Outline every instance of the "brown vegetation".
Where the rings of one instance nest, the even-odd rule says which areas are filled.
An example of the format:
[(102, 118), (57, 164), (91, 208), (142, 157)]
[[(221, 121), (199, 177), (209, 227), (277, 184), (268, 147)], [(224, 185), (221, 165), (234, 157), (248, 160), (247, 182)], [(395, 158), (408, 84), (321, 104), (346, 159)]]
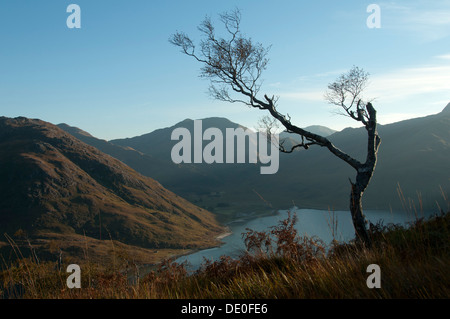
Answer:
[[(82, 289), (68, 289), (65, 282), (67, 275), (63, 266), (56, 263), (41, 263), (35, 258), (21, 260), (3, 270), (0, 277), (0, 288), (3, 298), (130, 298), (173, 299), (263, 298), (267, 299), (284, 298), (449, 298), (450, 278), (448, 272), (450, 261), (450, 212), (427, 220), (419, 219), (408, 227), (393, 225), (372, 225), (370, 232), (374, 245), (369, 249), (355, 243), (333, 243), (330, 248), (314, 238), (298, 237), (293, 226), (296, 216), (292, 216), (264, 233), (250, 230), (243, 235), (248, 250), (239, 260), (224, 256), (219, 261), (206, 261), (194, 274), (189, 274), (184, 264), (180, 264), (167, 260), (147, 274), (139, 274), (139, 269), (122, 259), (122, 272), (116, 266), (105, 269), (91, 263), (82, 266)], [(381, 289), (369, 289), (366, 284), (368, 274), (366, 270), (369, 264), (378, 264), (381, 269)]]
[(82, 142), (50, 123), (24, 118), (0, 118), (0, 219), (0, 229), (3, 256), (16, 257), (5, 238), (4, 233), (14, 239), (17, 246), (28, 252), (30, 246), (45, 252), (44, 259), (55, 260), (62, 253), (63, 258), (84, 258), (83, 251), (87, 246), (91, 261), (102, 262), (109, 253), (112, 241), (116, 249), (125, 251), (141, 263), (156, 262), (175, 253), (184, 253), (188, 250), (210, 247), (219, 244), (214, 238), (224, 230), (211, 213), (194, 205), (166, 189), (156, 181), (140, 174), (116, 159)]

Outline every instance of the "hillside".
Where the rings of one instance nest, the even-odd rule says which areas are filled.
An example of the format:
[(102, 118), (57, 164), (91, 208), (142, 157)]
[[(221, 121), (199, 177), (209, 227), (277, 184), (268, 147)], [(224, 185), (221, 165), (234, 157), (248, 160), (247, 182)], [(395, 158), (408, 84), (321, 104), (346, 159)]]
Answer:
[[(161, 129), (138, 137), (109, 141), (109, 147), (114, 144), (118, 147), (128, 147), (148, 158), (136, 164), (119, 154), (118, 158), (142, 173), (157, 179), (167, 188), (197, 204), (214, 212), (221, 218), (234, 217), (242, 213), (261, 212), (275, 208), (289, 208), (294, 204), (301, 208), (338, 209), (348, 209), (349, 187), (349, 178), (354, 178), (355, 174), (349, 166), (324, 149), (316, 146), (289, 154), (280, 154), (280, 168), (277, 174), (261, 176), (257, 165), (249, 164), (190, 164), (172, 165), (170, 154), (171, 149), (177, 142), (170, 140), (170, 134), (176, 127), (185, 127), (192, 131), (193, 120), (186, 120), (171, 127)], [(399, 184), (406, 199), (411, 198), (419, 206), (419, 193), (425, 209), (436, 209), (436, 201), (442, 199), (441, 188), (447, 195), (450, 188), (450, 165), (448, 161), (450, 157), (450, 105), (440, 113), (387, 125), (379, 125), (379, 132), (382, 139), (379, 154), (379, 158), (374, 177), (365, 194), (364, 203), (366, 209), (404, 209), (397, 190)], [(342, 131), (332, 133), (328, 138), (338, 147), (362, 160), (366, 146), (366, 133), (363, 128), (347, 128)], [(235, 128), (241, 125), (222, 118), (203, 119), (203, 129), (210, 127), (217, 127), (224, 131), (226, 127)], [(158, 165), (153, 161), (160, 161), (163, 165)]]
[[(279, 137), (282, 144), (285, 149), (288, 150), (292, 147), (299, 143), (301, 143), (301, 137), (298, 135), (289, 133), (285, 131), (284, 131), (280, 133)], [(311, 133), (320, 135), (324, 137), (327, 137), (337, 132), (337, 131), (331, 129), (327, 127), (318, 125), (314, 125), (303, 128), (307, 131), (311, 132)], [(300, 149), (296, 149), (297, 152)]]
[(159, 160), (158, 158), (138, 151), (129, 146), (122, 146), (111, 143), (105, 140), (99, 139), (76, 127), (68, 126), (70, 125), (64, 123), (56, 125), (61, 129), (75, 137), (81, 141), (96, 148), (102, 152), (107, 154), (121, 161), (146, 176), (155, 177), (159, 171), (170, 171), (176, 169), (176, 165), (171, 162)]
[[(171, 149), (179, 141), (171, 141), (172, 130), (179, 127), (184, 127), (193, 132), (194, 120), (187, 119), (172, 127), (155, 130), (155, 131), (141, 136), (108, 142), (85, 134), (81, 129), (64, 124), (57, 125), (62, 129), (79, 139), (120, 160), (142, 174), (153, 178), (162, 183), (164, 187), (206, 208), (215, 208), (216, 193), (222, 192), (223, 185), (233, 185), (237, 174), (247, 174), (250, 165), (232, 164), (223, 165), (219, 164), (208, 165), (204, 164), (174, 164), (171, 159)], [(219, 127), (224, 133), (226, 128), (236, 128), (241, 126), (222, 118), (203, 119), (203, 129), (211, 127)], [(209, 199), (209, 194), (213, 194), (214, 202), (210, 205), (201, 198)], [(226, 205), (225, 200), (220, 203)], [(256, 167), (252, 166), (256, 172)]]
[[(389, 210), (390, 208), (404, 210), (397, 189), (399, 184), (406, 200), (413, 199), (417, 209), (420, 210), (419, 195), (424, 209), (436, 209), (436, 202), (443, 200), (441, 188), (446, 195), (450, 190), (450, 128), (450, 114), (447, 107), (442, 113), (385, 125), (379, 125), (378, 129), (382, 142), (379, 150), (377, 166), (372, 180), (363, 198), (365, 209), (378, 209)], [(307, 151), (301, 151), (281, 157), (279, 173), (274, 176), (257, 176), (251, 183), (272, 185), (285, 200), (292, 199), (300, 207), (347, 209), (350, 189), (348, 178), (354, 179), (355, 173), (349, 166), (325, 150), (319, 147), (312, 147)], [(347, 128), (328, 137), (335, 145), (364, 162), (367, 143), (367, 134), (363, 128)], [(260, 191), (268, 198), (273, 199), (270, 191)]]
[[(84, 143), (52, 124), (36, 119), (0, 117), (0, 227), (0, 232), (16, 239), (16, 244), (23, 242), (39, 250), (48, 254), (63, 252), (65, 256), (77, 258), (86, 254), (89, 249), (91, 260), (111, 256), (111, 248), (132, 256), (134, 261), (155, 262), (164, 257), (191, 249), (210, 247), (218, 243), (213, 238), (223, 231), (211, 213), (194, 205), (164, 188), (156, 181), (140, 174), (118, 160)], [(3, 246), (9, 248), (2, 235)], [(89, 134), (83, 132), (84, 137), (90, 138)]]
[[(170, 151), (172, 147), (168, 144), (175, 144), (176, 142), (170, 143), (172, 131), (177, 128), (186, 128), (191, 132), (193, 132), (194, 126), (194, 121), (189, 118), (170, 127), (155, 130), (153, 132), (131, 138), (111, 140), (110, 142), (113, 144), (127, 147), (131, 147), (145, 154), (152, 155), (159, 158), (165, 158), (167, 154), (170, 156)], [(246, 128), (236, 123), (234, 123), (225, 118), (214, 117), (210, 118), (202, 119), (203, 129), (214, 127), (219, 129), (224, 132), (226, 128), (236, 128), (241, 127), (245, 129)]]

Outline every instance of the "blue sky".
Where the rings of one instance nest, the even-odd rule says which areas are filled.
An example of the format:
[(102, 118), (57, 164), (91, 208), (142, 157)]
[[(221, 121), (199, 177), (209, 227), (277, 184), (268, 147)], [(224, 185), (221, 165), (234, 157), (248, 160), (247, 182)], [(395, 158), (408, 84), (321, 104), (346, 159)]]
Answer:
[[(217, 14), (237, 8), (242, 12), (242, 31), (254, 40), (271, 47), (268, 67), (263, 76), (264, 84), (261, 92), (280, 96), (278, 109), (292, 117), (292, 121), (301, 126), (318, 124), (337, 129), (355, 125), (350, 119), (334, 114), (336, 110), (322, 98), (328, 84), (355, 64), (372, 74), (366, 96), (373, 99), (381, 124), (440, 112), (450, 100), (450, 0), (423, 1), (416, 0), (402, 1), (320, 1), (278, 0), (203, 1), (185, 0), (160, 1), (148, 0), (70, 0), (1, 0), (0, 5), (0, 116), (23, 116), (42, 119), (57, 124), (62, 122), (79, 127), (100, 138), (109, 139), (135, 136), (172, 125), (186, 118), (198, 119), (219, 115), (253, 128), (264, 112), (241, 105), (214, 101), (207, 95), (208, 81), (199, 77), (199, 65), (168, 42), (169, 35), (182, 30), (197, 40), (200, 35), (196, 28), (207, 14), (216, 22)], [(81, 7), (81, 29), (68, 29), (66, 7), (73, 2)], [(378, 4), (381, 10), (381, 29), (369, 29), (365, 22), (370, 15), (365, 9), (371, 3)]]

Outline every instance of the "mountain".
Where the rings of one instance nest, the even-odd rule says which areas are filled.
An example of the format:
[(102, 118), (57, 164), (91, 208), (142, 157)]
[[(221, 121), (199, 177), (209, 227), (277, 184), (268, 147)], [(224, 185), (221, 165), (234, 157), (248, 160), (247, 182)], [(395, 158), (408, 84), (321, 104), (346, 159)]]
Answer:
[(443, 114), (447, 114), (450, 113), (450, 104), (449, 102), (445, 108), (444, 108), (442, 112)]
[[(258, 213), (273, 209), (288, 208), (294, 205), (305, 208), (332, 209), (347, 210), (350, 190), (349, 178), (354, 179), (355, 173), (352, 168), (323, 148), (314, 146), (307, 150), (301, 149), (291, 154), (280, 154), (280, 167), (278, 173), (273, 175), (260, 175), (259, 165), (249, 164), (183, 164), (175, 165), (176, 169), (165, 168), (171, 164), (170, 150), (178, 142), (170, 140), (171, 132), (177, 127), (187, 127), (192, 133), (193, 127), (193, 120), (186, 120), (173, 126), (134, 138), (115, 140), (108, 142), (121, 147), (129, 147), (165, 164), (150, 176), (157, 179), (167, 188), (216, 214), (220, 220), (232, 219), (241, 214)], [(405, 199), (414, 199), (416, 206), (422, 205), (424, 209), (436, 209), (436, 204), (450, 189), (450, 165), (448, 159), (450, 155), (450, 103), (443, 111), (437, 114), (386, 125), (379, 125), (379, 131), (382, 141), (379, 152), (378, 163), (372, 180), (364, 196), (364, 209), (403, 209), (403, 204), (398, 192), (399, 185)], [(367, 143), (367, 134), (364, 128), (348, 128), (338, 132), (332, 132), (328, 137), (336, 146), (363, 161)], [(236, 128), (241, 125), (222, 118), (203, 119), (203, 129), (217, 127), (224, 131), (227, 127)]]
[[(295, 145), (301, 142), (301, 138), (300, 136), (296, 134), (292, 134), (285, 131), (284, 131), (280, 133), (279, 137), (282, 144), (285, 149), (288, 150)], [(307, 131), (311, 132), (311, 133), (320, 135), (324, 137), (327, 137), (337, 132), (337, 131), (334, 130), (324, 126), (317, 125), (314, 125), (303, 128)]]
[[(153, 172), (150, 176), (160, 181), (168, 188), (201, 206), (212, 210), (224, 212), (229, 211), (231, 207), (238, 206), (241, 211), (251, 211), (271, 208), (258, 191), (264, 191), (259, 182), (253, 182), (259, 179), (259, 165), (251, 164), (183, 164), (177, 165), (177, 169), (168, 169), (163, 165), (157, 172)], [(171, 133), (179, 127), (188, 129), (192, 136), (194, 131), (194, 121), (189, 118), (170, 127), (159, 129), (147, 134), (131, 138), (113, 140), (109, 143), (124, 147), (131, 147), (136, 150), (166, 163), (171, 163), (171, 150), (178, 141), (171, 141)], [(235, 129), (239, 128), (248, 129), (225, 118), (214, 117), (202, 119), (203, 130), (210, 128), (218, 128), (224, 136), (227, 128)], [(337, 132), (326, 127), (317, 125), (306, 127), (312, 132), (327, 135)], [(285, 147), (298, 141), (298, 136), (282, 132), (279, 139), (285, 139)], [(141, 169), (129, 163), (133, 167), (143, 173)], [(279, 201), (286, 201), (282, 195)], [(203, 147), (210, 142), (204, 141)], [(276, 201), (275, 205), (280, 205), (281, 202)], [(248, 150), (245, 157), (248, 158)]]
[[(304, 128), (306, 131), (323, 136), (323, 137), (327, 137), (337, 132), (337, 131), (324, 126), (318, 125), (313, 125)], [(294, 134), (290, 134), (286, 132), (282, 132), (281, 134), (280, 132), (280, 139), (282, 138), (286, 138), (290, 137), (296, 139), (294, 140), (300, 141), (300, 138), (298, 137)]]
[[(450, 113), (447, 106), (442, 112), (434, 115), (399, 122), (387, 125), (379, 125), (378, 129), (382, 142), (379, 150), (377, 166), (372, 180), (364, 196), (364, 208), (369, 209), (403, 209), (403, 205), (397, 190), (399, 185), (406, 200), (413, 199), (418, 211), (423, 204), (424, 209), (436, 209), (436, 202), (440, 200), (442, 205), (443, 194), (448, 194), (450, 187), (450, 125)], [(286, 198), (292, 198), (298, 206), (308, 207), (345, 209), (348, 205), (350, 186), (348, 178), (354, 179), (355, 173), (347, 164), (335, 157), (326, 150), (319, 147), (312, 147), (307, 151), (296, 152), (287, 157), (283, 157), (280, 163), (280, 169), (277, 176), (269, 176), (264, 183), (272, 184)], [(367, 134), (364, 128), (347, 128), (328, 137), (335, 145), (361, 161), (365, 161), (365, 152), (367, 145)], [(264, 181), (259, 177), (259, 184)]]
[(368, 203), (375, 206), (375, 201), (379, 198), (393, 202), (397, 195), (393, 196), (398, 182), (404, 194), (417, 200), (419, 194), (425, 206), (436, 208), (436, 202), (442, 200), (444, 195), (450, 191), (450, 109), (448, 105), (442, 112), (435, 115), (403, 121), (393, 124), (382, 126), (379, 130), (383, 140), (379, 153), (379, 163), (372, 184), (372, 189), (367, 191)]
[(105, 140), (99, 139), (94, 137), (88, 133), (76, 127), (73, 127), (67, 124), (63, 123), (56, 126), (83, 142), (94, 147), (103, 152), (119, 160), (138, 171), (143, 175), (152, 177), (156, 176), (160, 172), (176, 170), (176, 165), (171, 162), (160, 160), (155, 157), (138, 151), (129, 146), (122, 146), (111, 143)]
[(306, 130), (311, 132), (315, 134), (321, 135), (325, 137), (327, 137), (337, 132), (337, 131), (324, 126), (318, 125), (313, 125), (305, 128)]
[[(122, 162), (81, 141), (53, 124), (36, 119), (0, 117), (0, 213), (0, 233), (11, 237), (26, 238), (25, 246), (32, 245), (50, 256), (56, 250), (60, 249), (67, 255), (77, 259), (86, 254), (88, 248), (90, 258), (100, 260), (105, 257), (110, 257), (112, 249), (123, 251), (136, 261), (155, 262), (172, 254), (217, 245), (215, 237), (224, 230), (211, 213), (194, 205), (165, 188), (158, 182), (137, 172)], [(93, 143), (99, 141), (86, 132), (72, 129), (73, 133), (83, 137)], [(122, 154), (138, 155), (133, 150), (121, 149)], [(3, 248), (10, 246), (3, 242)]]
[[(179, 128), (187, 128), (193, 136), (194, 128), (194, 120), (190, 119), (184, 120), (171, 127), (159, 129), (147, 134), (131, 138), (119, 139), (109, 141), (113, 144), (125, 147), (130, 147), (143, 153), (149, 155), (162, 159), (167, 160), (167, 154), (170, 159), (170, 152), (173, 145), (177, 143), (177, 141), (171, 142), (171, 135), (174, 129)], [(218, 128), (224, 133), (227, 128), (235, 129), (240, 127), (246, 130), (246, 127), (240, 125), (232, 122), (225, 118), (213, 117), (202, 119), (202, 124), (203, 130), (210, 128)]]
[[(252, 190), (249, 198), (248, 194), (240, 193), (241, 189), (235, 185), (255, 174), (259, 174), (259, 166), (252, 164), (196, 164), (190, 163), (173, 164), (171, 157), (172, 148), (180, 141), (171, 139), (172, 132), (178, 128), (186, 128), (194, 137), (194, 120), (187, 119), (171, 127), (159, 129), (147, 134), (131, 138), (113, 140), (109, 143), (123, 147), (129, 147), (165, 164), (155, 166), (155, 170), (148, 174), (163, 184), (167, 188), (200, 206), (209, 210), (217, 209), (227, 211), (236, 204), (253, 207), (255, 199), (258, 207), (262, 204), (260, 198)], [(202, 125), (203, 131), (209, 128), (218, 128), (225, 137), (227, 128), (235, 129), (240, 128), (245, 129), (247, 128), (224, 118), (215, 117), (202, 119)], [(145, 173), (141, 166), (135, 166), (129, 162), (125, 162), (140, 172)], [(204, 141), (203, 146), (210, 142)], [(245, 207), (243, 211), (249, 211)], [(125, 160), (122, 156), (120, 160)], [(142, 166), (151, 166), (147, 164)]]

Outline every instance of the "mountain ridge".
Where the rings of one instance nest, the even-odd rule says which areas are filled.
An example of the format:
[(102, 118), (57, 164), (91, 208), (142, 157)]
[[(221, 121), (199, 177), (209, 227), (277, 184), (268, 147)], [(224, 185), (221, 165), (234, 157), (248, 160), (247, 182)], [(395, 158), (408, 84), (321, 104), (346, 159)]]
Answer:
[(48, 252), (55, 241), (65, 248), (65, 253), (73, 257), (79, 256), (82, 249), (83, 238), (88, 241), (98, 256), (106, 254), (102, 249), (113, 239), (119, 247), (137, 254), (136, 259), (154, 262), (177, 251), (210, 247), (219, 244), (214, 238), (225, 229), (217, 223), (212, 213), (196, 206), (161, 186), (159, 182), (138, 173), (118, 160), (79, 140), (53, 124), (36, 119), (0, 117), (0, 148), (4, 150), (0, 156), (0, 202), (0, 230), (2, 234), (26, 233), (31, 243)]
[[(282, 208), (287, 209), (293, 205), (305, 208), (348, 210), (349, 180), (354, 178), (354, 171), (347, 165), (322, 148), (312, 146), (308, 151), (300, 150), (290, 154), (280, 154), (280, 171), (273, 176), (261, 176), (254, 164), (181, 164), (166, 168), (171, 165), (170, 150), (177, 141), (170, 141), (170, 134), (173, 129), (182, 125), (192, 124), (194, 120), (186, 120), (160, 130), (158, 134), (147, 133), (144, 145), (133, 144), (120, 140), (121, 147), (129, 146), (167, 165), (148, 173), (166, 187), (224, 218), (233, 210), (237, 213), (259, 213), (263, 211)], [(446, 112), (448, 105), (442, 112), (422, 117), (379, 126), (379, 131), (382, 141), (380, 148), (378, 162), (373, 179), (364, 196), (364, 208), (369, 209), (403, 209), (403, 204), (398, 194), (399, 186), (406, 197), (417, 199), (417, 193), (421, 193), (427, 208), (436, 207), (436, 201), (440, 196), (440, 186), (446, 191), (450, 189), (449, 180), (444, 173), (450, 171), (445, 156), (450, 157), (448, 146), (450, 139), (450, 118)], [(327, 136), (333, 143), (344, 151), (364, 162), (367, 139), (364, 128), (347, 128)], [(142, 171), (153, 165), (143, 161), (135, 169)], [(226, 120), (221, 126), (235, 128), (241, 125)]]

